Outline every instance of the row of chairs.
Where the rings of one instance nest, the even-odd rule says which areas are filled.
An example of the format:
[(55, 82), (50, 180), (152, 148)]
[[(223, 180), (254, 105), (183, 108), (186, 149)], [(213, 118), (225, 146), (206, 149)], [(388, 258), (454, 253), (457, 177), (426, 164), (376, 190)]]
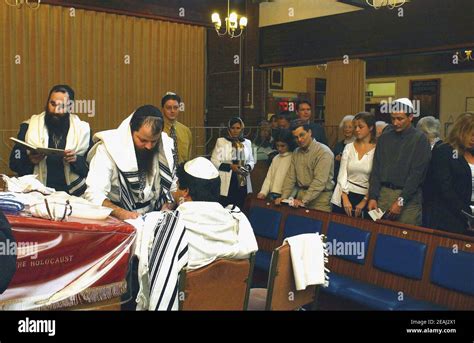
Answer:
[(296, 310), (310, 303), (312, 309), (316, 309), (318, 286), (310, 286), (300, 292), (296, 290), (290, 253), (290, 248), (288, 244), (284, 244), (274, 250), (271, 258), (270, 271), (267, 288), (251, 289), (255, 258), (254, 254), (248, 259), (242, 260), (220, 259), (215, 261), (209, 265), (193, 271), (182, 270), (180, 276), (180, 289), (179, 298), (180, 310)]
[[(384, 310), (405, 310), (472, 309), (474, 298), (474, 240), (468, 237), (445, 232), (386, 221), (376, 222), (313, 210), (294, 209), (283, 206), (278, 207), (261, 200), (248, 197), (246, 209), (259, 245), (256, 261), (256, 268), (264, 272), (269, 271), (271, 252), (288, 237), (305, 233), (321, 233), (327, 236), (327, 241), (333, 249), (328, 266), (331, 271), (329, 285), (324, 291), (337, 297), (351, 300), (373, 309)], [(342, 246), (344, 250), (338, 251), (338, 246)]]

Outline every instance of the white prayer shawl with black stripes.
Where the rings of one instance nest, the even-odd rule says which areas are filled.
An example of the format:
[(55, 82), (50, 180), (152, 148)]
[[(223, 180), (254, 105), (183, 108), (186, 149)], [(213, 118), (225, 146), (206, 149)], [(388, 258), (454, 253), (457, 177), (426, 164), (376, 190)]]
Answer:
[(147, 183), (151, 183), (152, 189), (156, 194), (152, 199), (145, 200), (140, 198), (140, 184), (138, 167), (132, 135), (130, 127), (130, 121), (133, 115), (132, 114), (124, 120), (117, 129), (99, 132), (94, 135), (93, 140), (95, 144), (88, 155), (88, 161), (92, 160), (98, 145), (103, 143), (106, 149), (107, 153), (117, 166), (120, 196), (119, 194), (120, 202), (119, 206), (129, 211), (134, 211), (142, 213), (160, 209), (164, 203), (174, 201), (171, 194), (176, 188), (176, 179), (174, 170), (173, 153), (173, 141), (166, 133), (162, 132), (158, 155), (153, 163), (153, 171), (152, 175), (147, 177)]
[(142, 229), (142, 237), (140, 241), (140, 246), (135, 250), (139, 255), (139, 261), (138, 274), (140, 289), (136, 300), (137, 304), (137, 310), (179, 310), (178, 296), (179, 288), (179, 274), (181, 269), (185, 267), (188, 261), (188, 244), (186, 232), (183, 223), (179, 219), (180, 214), (179, 211), (168, 211), (166, 212), (152, 212), (146, 215)]
[(257, 242), (251, 226), (248, 220), (237, 206), (224, 208), (218, 203), (208, 202), (184, 202), (175, 212), (153, 212), (146, 215), (143, 224), (138, 220), (128, 221), (138, 229), (136, 253), (139, 259), (138, 275), (140, 288), (136, 301), (138, 310), (178, 310), (178, 280), (181, 269), (185, 266), (190, 270), (201, 268), (220, 258), (246, 259), (252, 253), (258, 250)]
[[(90, 136), (90, 127), (88, 123), (82, 120), (76, 115), (70, 113), (70, 124), (68, 133), (66, 139), (66, 143), (65, 150), (74, 150), (77, 155), (84, 156), (89, 148)], [(27, 122), (29, 126), (24, 140), (29, 144), (39, 147), (47, 148), (49, 144), (49, 137), (48, 130), (45, 124), (45, 112), (37, 115), (33, 115)], [(69, 163), (64, 163), (64, 171), (65, 179), (68, 189), (68, 193), (72, 195), (79, 196), (83, 194), (86, 189), (86, 179), (78, 175), (71, 170)], [(34, 167), (34, 174), (38, 175), (38, 180), (47, 185), (47, 166), (46, 159), (44, 159)]]

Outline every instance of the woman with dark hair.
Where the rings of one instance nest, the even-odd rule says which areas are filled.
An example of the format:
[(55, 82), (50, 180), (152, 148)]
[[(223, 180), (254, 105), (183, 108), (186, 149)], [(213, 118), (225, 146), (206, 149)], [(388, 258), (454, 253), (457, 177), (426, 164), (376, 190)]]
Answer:
[(468, 234), (468, 215), (472, 215), (472, 207), (474, 204), (474, 113), (468, 111), (458, 117), (445, 142), (432, 151), (432, 158), (430, 168), (433, 185), (436, 185), (433, 191), (434, 195), (431, 228), (460, 233)]
[(346, 145), (342, 154), (340, 169), (337, 178), (337, 184), (331, 200), (333, 204), (333, 212), (345, 214), (356, 217), (365, 216), (366, 208), (368, 199), (367, 197), (369, 185), (369, 181), (375, 149), (376, 133), (375, 116), (367, 112), (360, 112), (354, 118), (354, 125), (355, 141)]
[(227, 206), (228, 204), (232, 204), (242, 208), (247, 194), (252, 192), (250, 173), (254, 167), (255, 163), (253, 155), (251, 141), (243, 137), (244, 123), (239, 117), (235, 117), (228, 121), (228, 131), (226, 136), (222, 138), (218, 138), (211, 157), (211, 161), (219, 171), (221, 181), (220, 194), (221, 196), (220, 201), (223, 206)]
[(291, 163), (292, 153), (296, 146), (294, 139), (290, 131), (285, 129), (280, 129), (277, 136), (275, 138), (275, 145), (279, 153), (274, 157), (263, 184), (257, 198), (264, 199), (268, 196), (270, 200), (272, 200), (281, 197), (282, 190), (282, 186)]

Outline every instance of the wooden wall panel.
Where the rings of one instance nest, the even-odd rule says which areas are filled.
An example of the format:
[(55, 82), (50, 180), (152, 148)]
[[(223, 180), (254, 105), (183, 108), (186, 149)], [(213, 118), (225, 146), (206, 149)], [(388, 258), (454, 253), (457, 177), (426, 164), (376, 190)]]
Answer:
[(340, 61), (329, 62), (327, 70), (326, 108), (325, 119), (325, 126), (338, 126), (343, 117), (347, 115), (352, 115), (365, 110), (365, 60), (351, 60), (347, 65)]
[[(205, 55), (206, 45), (205, 28), (197, 26), (77, 9), (73, 18), (69, 8), (42, 4), (38, 11), (12, 8), (1, 2), (0, 7), (0, 122), (1, 141), (0, 148), (0, 173), (9, 173), (8, 158), (11, 146), (8, 137), (16, 135), (20, 123), (33, 115), (43, 111), (49, 90), (54, 84), (67, 83), (76, 91), (76, 99), (95, 101), (95, 117), (89, 117), (85, 114), (79, 115), (89, 123), (95, 132), (115, 127), (138, 106), (150, 104), (160, 107), (160, 100), (166, 91), (174, 91), (181, 96), (185, 104), (185, 111), (180, 114), (180, 121), (190, 127), (203, 126), (205, 107)], [(124, 55), (130, 55), (130, 64), (124, 64)], [(21, 64), (15, 64), (15, 55), (21, 56)]]

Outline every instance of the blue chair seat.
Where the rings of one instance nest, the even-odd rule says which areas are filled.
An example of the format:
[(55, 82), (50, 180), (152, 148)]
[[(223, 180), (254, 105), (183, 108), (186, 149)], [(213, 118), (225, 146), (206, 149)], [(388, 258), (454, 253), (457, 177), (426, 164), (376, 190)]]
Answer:
[(387, 289), (353, 280), (352, 285), (346, 288), (341, 288), (337, 294), (343, 297), (350, 299), (356, 302), (361, 303), (371, 308), (379, 310), (395, 310), (399, 306), (400, 302), (398, 299), (398, 293), (392, 290)]
[(322, 287), (321, 290), (335, 295), (340, 291), (340, 289), (349, 287), (349, 286), (353, 281), (351, 278), (345, 277), (339, 274), (331, 273), (329, 273), (329, 286), (327, 287)]

